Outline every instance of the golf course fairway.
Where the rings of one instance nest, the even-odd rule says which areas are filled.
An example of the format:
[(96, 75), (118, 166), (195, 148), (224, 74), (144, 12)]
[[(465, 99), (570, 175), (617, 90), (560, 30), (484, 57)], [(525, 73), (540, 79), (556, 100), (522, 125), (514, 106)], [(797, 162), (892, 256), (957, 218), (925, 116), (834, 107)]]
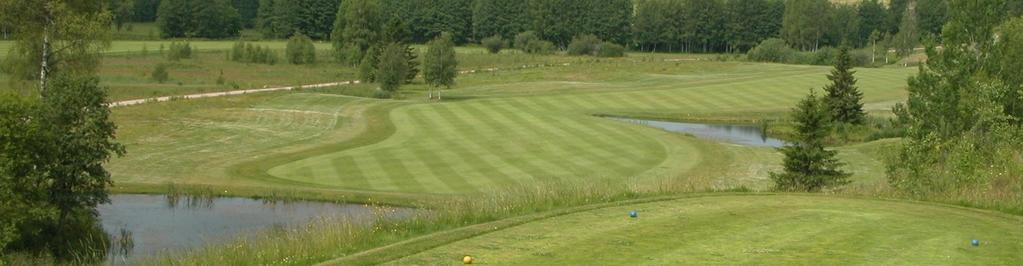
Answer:
[[(601, 208), (543, 219), (457, 241), (391, 262), (391, 265), (455, 264), (465, 255), (474, 256), (475, 263), (507, 265), (590, 265), (594, 264), (629, 265), (742, 264), (815, 265), (850, 264), (883, 265), (913, 264), (918, 265), (1021, 265), (1023, 257), (1023, 218), (978, 210), (921, 203), (782, 194), (778, 195), (733, 195), (686, 198)], [(632, 209), (638, 212), (638, 218), (630, 218), (628, 214)], [(973, 239), (979, 240), (979, 246), (970, 246)]]

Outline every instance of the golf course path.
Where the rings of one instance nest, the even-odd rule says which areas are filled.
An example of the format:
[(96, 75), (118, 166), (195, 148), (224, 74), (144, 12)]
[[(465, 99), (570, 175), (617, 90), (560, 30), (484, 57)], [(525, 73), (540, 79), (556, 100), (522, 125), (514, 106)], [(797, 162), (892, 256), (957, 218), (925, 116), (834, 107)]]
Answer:
[[(287, 91), (306, 88), (318, 88), (356, 84), (360, 83), (359, 79), (358, 80), (345, 81), (325, 83), (291, 86), (275, 87), (256, 89), (233, 90), (228, 91), (194, 94), (174, 96), (166, 96), (150, 98), (136, 99), (119, 101), (108, 103), (108, 107), (118, 107), (129, 106), (153, 102), (162, 102), (180, 99), (193, 99), (239, 95), (267, 92), (282, 91)], [(489, 72), (493, 72), (503, 70), (502, 68), (486, 68), (484, 69), (464, 70), (459, 72), (459, 74), (469, 74)], [(557, 65), (536, 64), (538, 65), (524, 65), (514, 69), (522, 69), (544, 67), (555, 66)], [(571, 64), (565, 63), (560, 66), (567, 66)]]
[(176, 96), (168, 96), (120, 101), (108, 103), (108, 107), (119, 107), (136, 105), (151, 102), (163, 102), (178, 99), (193, 99), (226, 96), (278, 91), (286, 91), (305, 88), (317, 88), (355, 84), (361, 83), (356, 79), (355, 81), (347, 81), (327, 83), (314, 84), (294, 86), (276, 87), (270, 88), (254, 89), (236, 90), (219, 92), (205, 93)]
[[(776, 195), (738, 195), (695, 197), (592, 209), (528, 222), (453, 241), (448, 239), (419, 253), (391, 261), (389, 265), (431, 265), (456, 263), (465, 255), (474, 256), (475, 263), (509, 265), (645, 264), (650, 265), (706, 264), (760, 264), (803, 265), (807, 264), (928, 265), (1021, 265), (1023, 259), (1023, 218), (994, 212), (942, 205), (901, 201), (870, 200), (796, 194)], [(630, 219), (628, 212), (635, 210), (639, 215)], [(978, 240), (979, 245), (972, 247), (971, 240)]]

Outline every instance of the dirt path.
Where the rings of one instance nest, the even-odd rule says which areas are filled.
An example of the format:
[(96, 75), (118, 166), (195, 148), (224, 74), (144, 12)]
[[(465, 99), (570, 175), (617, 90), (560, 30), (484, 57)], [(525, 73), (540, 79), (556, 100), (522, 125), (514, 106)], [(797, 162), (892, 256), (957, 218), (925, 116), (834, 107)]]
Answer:
[(238, 90), (218, 92), (195, 94), (176, 96), (167, 96), (152, 98), (139, 99), (120, 101), (109, 103), (109, 107), (120, 107), (129, 106), (153, 102), (161, 102), (180, 99), (193, 99), (225, 96), (277, 91), (286, 91), (304, 88), (318, 88), (354, 84), (358, 84), (360, 81), (342, 81), (344, 82), (339, 82), (315, 84), (295, 86), (277, 87), (270, 88), (254, 89)]
[[(174, 100), (216, 97), (247, 94), (252, 93), (256, 93), (278, 91), (287, 91), (305, 88), (318, 88), (336, 86), (340, 86), (361, 83), (357, 80), (348, 81), (314, 84), (294, 86), (239, 90), (195, 94), (175, 96), (167, 96), (119, 101), (109, 103), (108, 106), (112, 108), (129, 106), (155, 102), (162, 102)], [(470, 70), (459, 71), (459, 74), (470, 74), (484, 72), (494, 72), (502, 70), (501, 68), (486, 68), (488, 69)], [(554, 65), (536, 64), (538, 65), (524, 65), (516, 69), (519, 69), (558, 66)], [(568, 63), (564, 63), (559, 66), (566, 66), (571, 65)]]

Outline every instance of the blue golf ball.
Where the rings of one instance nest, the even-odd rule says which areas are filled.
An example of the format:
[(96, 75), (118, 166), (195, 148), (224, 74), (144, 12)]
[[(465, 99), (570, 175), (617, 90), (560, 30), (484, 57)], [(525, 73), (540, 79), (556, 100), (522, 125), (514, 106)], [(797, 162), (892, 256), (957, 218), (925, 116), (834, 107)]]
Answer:
[(636, 218), (638, 214), (637, 213), (635, 210), (633, 210), (629, 212), (629, 217), (634, 218)]
[(978, 246), (979, 246), (980, 243), (979, 240), (974, 239), (974, 240), (971, 241), (971, 245), (975, 247)]

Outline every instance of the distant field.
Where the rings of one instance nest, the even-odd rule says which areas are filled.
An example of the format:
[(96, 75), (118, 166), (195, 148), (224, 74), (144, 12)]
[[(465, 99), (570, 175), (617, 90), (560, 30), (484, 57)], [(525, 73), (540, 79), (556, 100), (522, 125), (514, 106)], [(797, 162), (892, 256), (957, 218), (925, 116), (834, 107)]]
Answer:
[[(539, 265), (570, 265), (593, 264), (611, 265), (756, 264), (803, 265), (861, 264), (872, 265), (957, 265), (970, 264), (993, 265), (1018, 265), (1023, 263), (1023, 253), (1019, 244), (1023, 239), (1023, 219), (980, 211), (910, 203), (808, 196), (734, 196), (704, 197), (613, 207), (549, 218), (453, 242), (387, 263), (387, 265), (428, 265), (457, 263), (463, 255), (472, 255), (478, 264)], [(638, 218), (628, 218), (629, 210), (638, 210)], [(980, 240), (980, 247), (969, 246), (972, 239)]]
[[(129, 156), (115, 160), (109, 165), (116, 181), (128, 184), (160, 184), (171, 182), (186, 184), (273, 186), (416, 194), (463, 194), (540, 181), (631, 180), (648, 185), (667, 178), (691, 178), (695, 186), (709, 188), (743, 186), (761, 189), (768, 187), (767, 171), (776, 170), (781, 156), (771, 149), (725, 145), (591, 116), (597, 114), (659, 113), (692, 119), (752, 119), (781, 116), (810, 89), (823, 86), (828, 67), (705, 61), (680, 61), (669, 55), (640, 55), (614, 60), (562, 57), (572, 62), (565, 66), (462, 75), (457, 88), (445, 92), (445, 102), (421, 102), (426, 87), (420, 84), (406, 87), (407, 101), (354, 98), (332, 95), (333, 89), (163, 103), (115, 109), (115, 117), (121, 128), (120, 139), (128, 145)], [(892, 102), (905, 97), (904, 81), (913, 69), (859, 69), (858, 77), (872, 111), (885, 112)], [(841, 148), (861, 184), (882, 180), (883, 168), (869, 145)]]

